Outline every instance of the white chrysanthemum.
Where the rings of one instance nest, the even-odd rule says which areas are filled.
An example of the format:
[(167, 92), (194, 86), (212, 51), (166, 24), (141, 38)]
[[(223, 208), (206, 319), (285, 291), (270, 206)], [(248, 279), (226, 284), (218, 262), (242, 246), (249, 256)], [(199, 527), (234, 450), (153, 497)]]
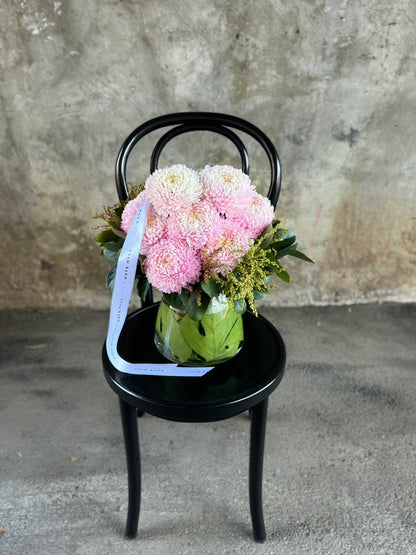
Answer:
[(197, 172), (181, 164), (177, 164), (169, 167), (157, 170), (148, 177), (145, 183), (145, 189), (147, 197), (153, 205), (157, 213), (162, 216), (167, 216), (189, 208), (194, 203), (198, 202), (201, 196), (202, 190), (202, 186)]

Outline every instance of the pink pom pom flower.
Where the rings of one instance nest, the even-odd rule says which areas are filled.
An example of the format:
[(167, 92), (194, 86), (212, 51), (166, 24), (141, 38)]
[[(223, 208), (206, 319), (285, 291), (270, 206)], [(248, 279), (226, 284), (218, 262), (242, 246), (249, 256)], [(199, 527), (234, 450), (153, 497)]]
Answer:
[(148, 279), (151, 284), (164, 293), (180, 293), (182, 289), (198, 281), (200, 277), (201, 269), (201, 259), (199, 255), (182, 240), (162, 239), (157, 243), (150, 247), (144, 262), (144, 268)]
[(121, 229), (126, 233), (127, 233), (136, 214), (138, 210), (143, 203), (146, 197), (145, 193), (143, 190), (140, 194), (133, 199), (127, 202), (122, 213), (121, 222)]
[(194, 204), (187, 210), (178, 213), (168, 219), (168, 232), (170, 237), (177, 237), (183, 240), (190, 246), (198, 250), (202, 248), (215, 234), (219, 225), (221, 225), (220, 216), (212, 206), (206, 202), (202, 201)]
[(222, 226), (218, 228), (218, 232), (206, 245), (203, 250), (203, 257), (206, 264), (216, 272), (225, 275), (235, 267), (249, 249), (252, 243), (250, 235), (246, 229), (234, 221), (222, 219)]
[(203, 189), (203, 198), (213, 206), (220, 213), (229, 217), (233, 217), (239, 214), (244, 208), (255, 189), (249, 177), (239, 169), (234, 168), (230, 166), (220, 166), (206, 166), (200, 175)]
[(145, 183), (145, 187), (146, 195), (159, 215), (167, 217), (171, 215), (190, 208), (192, 204), (199, 201), (202, 191), (202, 187), (197, 172), (183, 165), (179, 164), (166, 168), (157, 170), (148, 177)]
[(244, 226), (249, 231), (250, 235), (254, 238), (258, 237), (271, 223), (273, 220), (274, 212), (274, 208), (270, 201), (267, 197), (264, 197), (256, 192), (253, 192), (251, 196), (245, 199), (246, 203), (243, 210), (241, 212), (238, 217), (238, 222)]

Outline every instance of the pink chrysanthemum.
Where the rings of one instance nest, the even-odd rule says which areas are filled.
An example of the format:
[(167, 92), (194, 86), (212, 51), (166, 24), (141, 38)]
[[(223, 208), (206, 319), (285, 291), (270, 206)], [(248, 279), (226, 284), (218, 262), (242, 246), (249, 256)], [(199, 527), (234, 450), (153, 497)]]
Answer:
[(146, 227), (142, 241), (140, 252), (142, 254), (146, 254), (152, 245), (156, 243), (167, 236), (167, 219), (158, 215), (151, 204), (149, 204)]
[(273, 220), (274, 212), (274, 208), (270, 201), (267, 197), (264, 197), (256, 192), (253, 192), (251, 198), (245, 199), (248, 201), (238, 218), (238, 221), (246, 227), (252, 237), (255, 238), (259, 236), (269, 225)]
[(206, 202), (202, 201), (191, 206), (189, 210), (183, 211), (168, 219), (168, 230), (169, 236), (181, 238), (191, 247), (196, 249), (200, 249), (211, 239), (217, 228), (221, 224), (219, 215), (213, 207)]
[(127, 233), (136, 214), (138, 210), (143, 203), (145, 199), (145, 194), (143, 190), (139, 195), (132, 200), (128, 201), (122, 213), (121, 222), (121, 229)]
[(185, 165), (180, 164), (157, 170), (148, 177), (145, 183), (145, 190), (147, 197), (152, 203), (156, 211), (159, 215), (166, 216), (188, 209), (191, 205), (199, 200), (202, 192), (202, 187), (197, 172), (188, 168)]
[(244, 255), (249, 249), (252, 243), (249, 232), (237, 222), (229, 220), (222, 219), (222, 225), (217, 234), (212, 240), (208, 242), (203, 250), (204, 265), (215, 271), (224, 275), (233, 269), (240, 261)]
[(190, 248), (183, 240), (162, 239), (151, 247), (144, 262), (145, 272), (150, 283), (159, 290), (165, 293), (180, 293), (183, 288), (198, 281), (200, 277), (201, 267), (201, 260), (194, 249)]
[(224, 214), (228, 217), (233, 217), (239, 213), (247, 201), (247, 197), (251, 195), (255, 189), (251, 182), (250, 177), (240, 170), (227, 165), (221, 166), (206, 166), (200, 175), (203, 188), (203, 198), (216, 208), (219, 213)]

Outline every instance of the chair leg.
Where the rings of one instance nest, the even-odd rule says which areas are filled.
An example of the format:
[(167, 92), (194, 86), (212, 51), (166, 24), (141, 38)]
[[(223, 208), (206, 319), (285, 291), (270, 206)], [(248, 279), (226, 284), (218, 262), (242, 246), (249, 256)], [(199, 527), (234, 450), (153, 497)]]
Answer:
[(266, 539), (266, 535), (264, 523), (262, 503), (262, 484), (263, 466), (264, 450), (268, 403), (268, 398), (254, 407), (250, 410), (251, 418), (250, 451), (249, 476), (249, 489), (250, 507), (253, 529), (253, 533), (255, 541), (261, 542)]
[(141, 478), (140, 455), (136, 409), (132, 406), (120, 399), (120, 408), (124, 439), (127, 463), (128, 483), (128, 508), (126, 528), (126, 536), (130, 538), (136, 537), (138, 525), (140, 507), (141, 491)]

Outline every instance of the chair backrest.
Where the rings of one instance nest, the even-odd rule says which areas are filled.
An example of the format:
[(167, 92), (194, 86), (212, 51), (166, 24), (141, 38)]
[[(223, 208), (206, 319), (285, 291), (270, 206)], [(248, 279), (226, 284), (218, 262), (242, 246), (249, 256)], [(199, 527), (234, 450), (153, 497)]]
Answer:
[(165, 127), (172, 127), (158, 141), (153, 150), (150, 162), (150, 174), (157, 168), (160, 155), (163, 149), (169, 141), (175, 137), (184, 133), (198, 131), (209, 131), (223, 135), (233, 142), (240, 154), (242, 169), (245, 173), (249, 174), (249, 158), (246, 147), (240, 138), (232, 129), (238, 130), (252, 137), (261, 145), (267, 156), (270, 164), (271, 179), (267, 196), (275, 208), (279, 196), (281, 183), (281, 165), (276, 149), (273, 144), (264, 132), (246, 120), (230, 115), (206, 112), (185, 112), (164, 115), (150, 120), (137, 127), (127, 138), (121, 147), (116, 160), (115, 177), (118, 195), (120, 200), (127, 200), (128, 192), (126, 177), (126, 168), (129, 155), (139, 140), (153, 131)]

